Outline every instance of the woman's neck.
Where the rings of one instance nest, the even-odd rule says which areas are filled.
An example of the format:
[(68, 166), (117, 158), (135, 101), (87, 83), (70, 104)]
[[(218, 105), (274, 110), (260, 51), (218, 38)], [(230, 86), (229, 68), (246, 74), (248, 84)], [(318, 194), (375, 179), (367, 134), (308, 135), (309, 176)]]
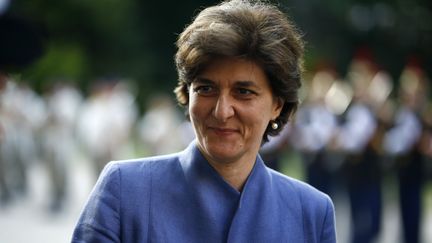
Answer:
[(252, 158), (246, 158), (233, 162), (226, 163), (222, 162), (213, 161), (207, 158), (208, 161), (213, 168), (222, 176), (225, 181), (238, 191), (241, 192), (248, 177), (252, 170), (256, 160), (256, 156)]

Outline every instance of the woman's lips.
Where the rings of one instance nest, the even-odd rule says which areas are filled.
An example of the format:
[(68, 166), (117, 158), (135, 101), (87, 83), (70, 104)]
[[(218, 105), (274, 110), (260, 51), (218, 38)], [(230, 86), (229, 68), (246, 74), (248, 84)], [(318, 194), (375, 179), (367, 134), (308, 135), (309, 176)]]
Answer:
[(222, 136), (226, 136), (231, 135), (239, 132), (238, 131), (237, 129), (226, 128), (214, 127), (209, 127), (210, 129), (211, 130), (218, 135)]

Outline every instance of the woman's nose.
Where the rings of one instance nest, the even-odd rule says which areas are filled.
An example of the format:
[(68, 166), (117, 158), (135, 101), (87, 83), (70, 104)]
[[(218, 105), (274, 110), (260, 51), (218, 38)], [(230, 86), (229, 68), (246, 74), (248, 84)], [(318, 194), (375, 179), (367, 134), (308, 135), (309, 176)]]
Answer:
[(213, 113), (214, 113), (214, 117), (218, 120), (222, 122), (224, 122), (228, 119), (234, 115), (234, 111), (233, 102), (229, 97), (224, 95), (220, 95), (217, 100)]

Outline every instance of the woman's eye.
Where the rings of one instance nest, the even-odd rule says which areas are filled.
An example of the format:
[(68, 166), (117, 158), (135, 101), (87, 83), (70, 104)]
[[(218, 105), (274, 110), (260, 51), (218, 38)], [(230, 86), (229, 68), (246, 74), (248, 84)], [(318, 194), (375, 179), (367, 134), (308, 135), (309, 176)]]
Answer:
[(199, 94), (209, 94), (213, 92), (214, 90), (215, 89), (211, 86), (207, 85), (201, 85), (203, 86), (199, 86), (195, 88), (194, 87), (194, 92), (198, 93)]
[(243, 95), (251, 95), (255, 93), (251, 90), (243, 88), (240, 88), (237, 90), (238, 94)]

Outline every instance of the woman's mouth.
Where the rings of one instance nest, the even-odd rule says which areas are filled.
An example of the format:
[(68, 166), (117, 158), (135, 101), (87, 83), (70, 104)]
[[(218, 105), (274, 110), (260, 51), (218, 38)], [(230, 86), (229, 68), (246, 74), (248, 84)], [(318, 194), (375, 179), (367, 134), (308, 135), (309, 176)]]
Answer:
[(227, 136), (232, 135), (239, 132), (237, 131), (239, 130), (230, 128), (213, 127), (209, 127), (211, 131), (212, 131), (216, 134), (220, 136)]

